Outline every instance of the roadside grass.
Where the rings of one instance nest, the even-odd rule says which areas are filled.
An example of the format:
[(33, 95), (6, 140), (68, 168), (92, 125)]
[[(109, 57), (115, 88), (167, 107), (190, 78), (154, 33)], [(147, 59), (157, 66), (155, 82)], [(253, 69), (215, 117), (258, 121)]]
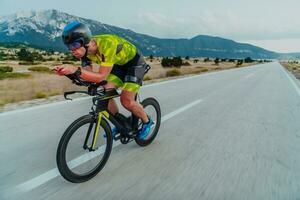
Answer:
[(23, 78), (27, 78), (32, 76), (30, 74), (20, 73), (12, 72), (8, 72), (6, 73), (0, 73), (0, 80), (9, 79), (14, 79), (19, 78), (17, 79)]
[(172, 77), (181, 75), (181, 71), (178, 69), (175, 68), (167, 71), (166, 72), (166, 77)]
[(13, 79), (5, 79), (0, 81), (0, 106), (10, 103), (14, 103), (22, 101), (30, 100), (38, 98), (44, 98), (52, 96), (61, 94), (65, 91), (81, 88), (73, 84), (72, 84), (70, 80), (64, 77), (45, 73), (34, 73), (32, 74), (21, 74), (23, 75), (27, 75), (31, 76), (27, 78)]
[(279, 63), (283, 66), (293, 74), (296, 78), (300, 80), (300, 64), (296, 63), (286, 62), (281, 62)]
[[(11, 65), (14, 71), (17, 70), (29, 70), (29, 73), (18, 73), (12, 72), (0, 73), (0, 107), (10, 103), (16, 103), (18, 102), (36, 99), (46, 98), (57, 95), (60, 95), (69, 90), (85, 90), (87, 89), (72, 84), (70, 80), (63, 76), (58, 76), (51, 72), (50, 67), (57, 64), (55, 61), (43, 63), (37, 66), (19, 66), (16, 60), (16, 63), (8, 63), (2, 62), (1, 65), (5, 67)], [(144, 81), (158, 81), (165, 78), (185, 75), (206, 73), (207, 72), (235, 68), (236, 63), (226, 63), (220, 62), (219, 66), (211, 65), (209, 64), (213, 62), (201, 62), (193, 63), (190, 65), (187, 64), (179, 68), (163, 68), (159, 59), (153, 59), (152, 68), (144, 77)], [(7, 67), (6, 71), (11, 71)]]
[(39, 66), (35, 66), (33, 67), (29, 67), (28, 69), (29, 71), (38, 72), (42, 72), (47, 73), (51, 72), (49, 68), (47, 67)]

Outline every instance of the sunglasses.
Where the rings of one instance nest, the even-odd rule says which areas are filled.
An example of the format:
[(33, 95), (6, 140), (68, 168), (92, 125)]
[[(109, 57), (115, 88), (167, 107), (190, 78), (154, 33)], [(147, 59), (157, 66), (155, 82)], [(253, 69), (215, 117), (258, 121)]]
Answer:
[(82, 47), (82, 43), (79, 41), (74, 41), (74, 42), (67, 45), (68, 49), (72, 51), (73, 50), (75, 50), (81, 47)]

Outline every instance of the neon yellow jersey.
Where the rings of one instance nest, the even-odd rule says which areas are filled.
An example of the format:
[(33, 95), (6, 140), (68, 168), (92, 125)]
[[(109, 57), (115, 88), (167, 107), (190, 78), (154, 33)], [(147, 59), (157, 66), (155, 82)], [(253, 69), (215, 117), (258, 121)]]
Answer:
[(125, 64), (132, 59), (133, 59), (136, 54), (137, 51), (135, 46), (126, 40), (115, 35), (107, 34), (103, 34), (105, 35), (99, 35), (93, 36), (97, 44), (98, 48), (99, 54), (93, 55), (88, 55), (88, 57), (91, 61), (100, 65), (100, 66), (107, 67), (113, 67), (114, 64), (120, 65), (124, 65)]

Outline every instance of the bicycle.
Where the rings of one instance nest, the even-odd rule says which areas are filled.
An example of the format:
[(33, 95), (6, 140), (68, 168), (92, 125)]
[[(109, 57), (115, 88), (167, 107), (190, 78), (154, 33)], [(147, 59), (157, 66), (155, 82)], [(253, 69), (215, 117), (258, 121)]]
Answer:
[[(120, 113), (118, 115), (114, 115), (107, 109), (109, 99), (115, 98), (121, 96), (116, 89), (105, 89), (104, 85), (108, 82), (104, 81), (97, 83), (85, 82), (75, 75), (66, 75), (77, 85), (89, 87), (87, 91), (69, 91), (64, 93), (64, 99), (71, 100), (68, 96), (76, 93), (81, 93), (93, 96), (92, 100), (93, 104), (90, 112), (74, 121), (65, 131), (61, 138), (57, 149), (56, 160), (59, 172), (67, 180), (74, 183), (81, 183), (89, 180), (98, 174), (104, 167), (111, 153), (113, 142), (119, 140), (122, 144), (126, 144), (134, 140), (138, 145), (143, 147), (149, 145), (155, 138), (159, 129), (161, 121), (161, 112), (159, 102), (153, 98), (147, 98), (141, 102), (145, 110), (149, 108), (155, 116), (151, 116), (155, 123), (151, 126), (151, 131), (145, 140), (140, 140), (137, 134), (140, 130), (142, 125), (142, 121), (131, 113), (131, 116), (127, 117)], [(79, 129), (79, 139), (74, 140), (74, 150), (70, 146), (71, 140), (78, 131)], [(119, 133), (113, 136), (110, 123), (116, 127)], [(83, 155), (76, 157), (79, 152), (83, 152)], [(134, 99), (138, 101), (138, 93)], [(100, 133), (104, 133), (101, 138)], [(83, 131), (87, 128), (87, 132)], [(149, 115), (151, 113), (145, 112)], [(87, 168), (92, 168), (88, 170)]]

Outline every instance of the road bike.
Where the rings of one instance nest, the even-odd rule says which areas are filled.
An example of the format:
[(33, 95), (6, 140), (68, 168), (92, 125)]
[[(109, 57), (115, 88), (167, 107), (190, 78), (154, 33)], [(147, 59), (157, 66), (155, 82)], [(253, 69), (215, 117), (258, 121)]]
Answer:
[[(97, 175), (104, 167), (111, 153), (113, 145), (113, 141), (119, 141), (123, 144), (126, 144), (134, 140), (139, 146), (148, 146), (155, 138), (159, 130), (161, 122), (161, 112), (159, 102), (153, 98), (147, 98), (140, 102), (138, 93), (134, 100), (139, 101), (144, 108), (148, 116), (151, 117), (154, 123), (147, 138), (143, 140), (138, 137), (138, 133), (141, 129), (142, 125), (142, 120), (132, 114), (129, 116), (120, 113), (113, 115), (108, 109), (108, 104), (109, 100), (120, 96), (118, 90), (114, 89), (105, 89), (104, 86), (107, 82), (103, 81), (99, 83), (93, 83), (84, 81), (74, 74), (70, 75), (67, 75), (76, 85), (85, 86), (89, 89), (86, 91), (70, 91), (63, 93), (66, 100), (72, 100), (67, 96), (77, 93), (86, 94), (92, 96), (92, 102), (93, 104), (91, 110), (88, 114), (78, 118), (67, 128), (61, 138), (58, 146), (56, 158), (58, 169), (62, 176), (67, 180), (74, 183), (78, 183), (87, 181)], [(112, 126), (119, 132), (114, 135), (112, 133)]]

